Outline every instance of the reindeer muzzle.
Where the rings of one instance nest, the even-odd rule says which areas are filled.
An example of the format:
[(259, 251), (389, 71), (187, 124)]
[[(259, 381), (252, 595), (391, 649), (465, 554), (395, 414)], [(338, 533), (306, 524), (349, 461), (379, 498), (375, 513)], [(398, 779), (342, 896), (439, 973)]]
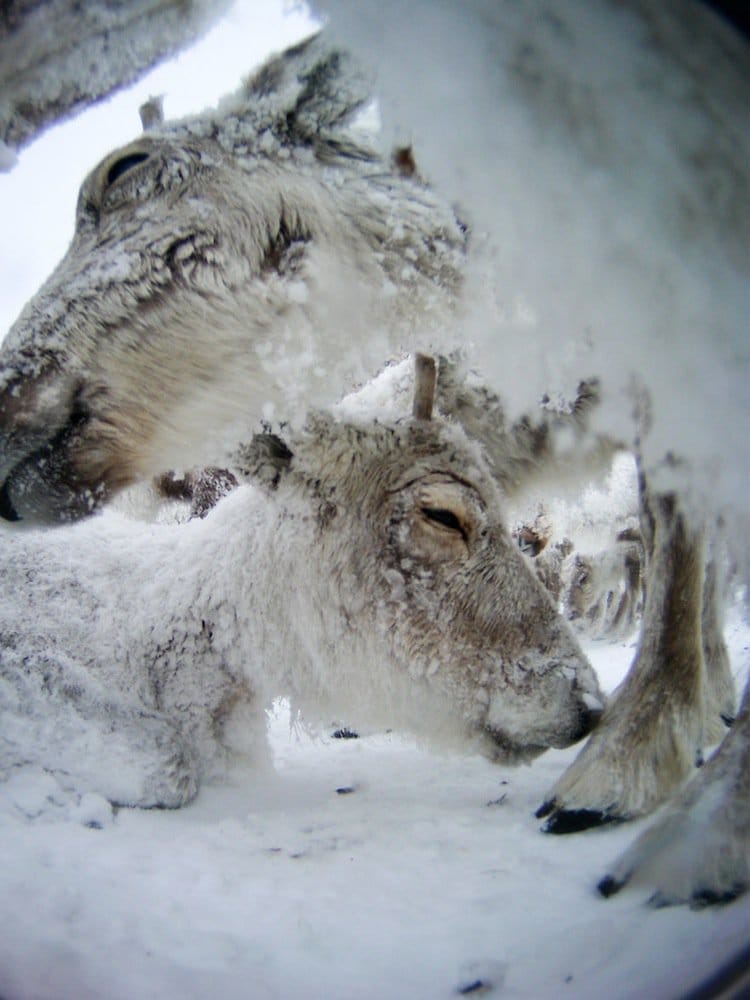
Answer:
[(5, 387), (0, 394), (0, 517), (7, 521), (28, 521), (34, 523), (53, 523), (76, 520), (88, 515), (99, 505), (101, 489), (95, 484), (85, 484), (74, 468), (70, 456), (87, 420), (87, 415), (79, 400), (78, 388), (75, 379), (52, 370), (29, 376), (6, 369)]

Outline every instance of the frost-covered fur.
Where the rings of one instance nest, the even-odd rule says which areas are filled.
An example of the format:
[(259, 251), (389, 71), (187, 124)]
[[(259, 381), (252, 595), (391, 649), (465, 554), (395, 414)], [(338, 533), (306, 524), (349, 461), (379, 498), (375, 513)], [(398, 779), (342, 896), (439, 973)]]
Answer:
[(84, 5), (72, 0), (12, 0), (0, 9), (0, 151), (3, 143), (12, 149), (20, 149), (49, 125), (108, 95), (115, 89), (132, 82), (156, 62), (186, 45), (205, 31), (211, 20), (228, 7), (227, 0), (189, 0), (176, 6), (168, 0), (131, 0), (126, 4), (113, 4), (104, 0), (88, 0)]
[(129, 482), (184, 464), (222, 464), (228, 447), (262, 418), (302, 419), (310, 406), (330, 403), (345, 388), (368, 376), (403, 341), (412, 351), (452, 320), (450, 306), (458, 289), (465, 238), (463, 227), (416, 176), (407, 176), (378, 155), (353, 120), (369, 99), (369, 83), (346, 55), (316, 37), (271, 60), (217, 111), (192, 119), (156, 125), (130, 145), (111, 154), (88, 175), (79, 194), (75, 236), (66, 255), (9, 332), (0, 354), (0, 475), (3, 513), (40, 520), (70, 519), (85, 514)]
[(647, 813), (663, 802), (694, 767), (702, 746), (704, 713), (704, 668), (701, 645), (701, 593), (703, 568), (701, 542), (684, 517), (666, 505), (659, 511), (642, 628), (634, 664), (609, 706), (598, 739), (592, 739), (555, 787), (541, 814), (553, 813), (547, 825), (554, 831)]
[[(507, 760), (529, 759), (548, 746), (566, 746), (586, 733), (599, 713), (602, 699), (593, 672), (505, 528), (500, 496), (480, 452), (458, 428), (436, 422), (343, 424), (319, 414), (285, 443), (271, 435), (259, 436), (238, 456), (242, 474), (253, 482), (226, 497), (208, 516), (178, 527), (124, 525), (112, 515), (53, 532), (19, 531), (4, 540), (0, 666), (2, 770), (40, 764), (70, 788), (97, 792), (120, 804), (178, 806), (194, 794), (202, 777), (217, 768), (234, 733), (245, 744), (274, 696), (287, 695), (310, 719), (344, 717), (352, 726), (402, 726), (439, 742), (470, 739), (488, 754)], [(19, 604), (30, 610), (19, 620)]]
[[(626, 678), (614, 694), (598, 728), (580, 754), (555, 785), (537, 815), (547, 817), (546, 830), (565, 834), (599, 824), (647, 814), (665, 802), (703, 760), (703, 748), (723, 736), (734, 712), (734, 690), (711, 578), (711, 562), (706, 569), (705, 531), (681, 509), (676, 496), (645, 497), (649, 523), (649, 563), (644, 611), (635, 659)], [(747, 839), (724, 845), (731, 859), (721, 878), (733, 869), (738, 892), (747, 888)], [(703, 872), (696, 892), (708, 897), (714, 873), (693, 859), (694, 872)], [(726, 740), (718, 755), (731, 757), (730, 769), (746, 767), (746, 758)], [(715, 789), (716, 798), (735, 794), (733, 783)], [(727, 799), (720, 808), (734, 816), (735, 805)], [(732, 823), (723, 825), (719, 836), (732, 834)], [(621, 878), (607, 887), (610, 893), (626, 880)], [(724, 890), (716, 886), (715, 899), (720, 898)], [(670, 901), (679, 902), (684, 898), (677, 894)], [(691, 841), (693, 851), (699, 850), (697, 842)]]
[(570, 621), (592, 636), (624, 636), (633, 630), (642, 610), (642, 590), (643, 546), (637, 541), (615, 540), (611, 545), (591, 554), (575, 552), (568, 556), (561, 571), (563, 580), (562, 591), (563, 612)]
[(664, 813), (625, 852), (599, 884), (602, 894), (609, 896), (631, 881), (649, 884), (655, 888), (650, 900), (654, 907), (686, 902), (696, 907), (731, 901), (750, 888), (750, 684), (749, 680), (737, 720), (720, 748), (669, 805)]
[(537, 576), (558, 606), (563, 586), (563, 569), (566, 560), (570, 554), (573, 547), (571, 540), (564, 538), (547, 546), (538, 556), (534, 557), (533, 565)]

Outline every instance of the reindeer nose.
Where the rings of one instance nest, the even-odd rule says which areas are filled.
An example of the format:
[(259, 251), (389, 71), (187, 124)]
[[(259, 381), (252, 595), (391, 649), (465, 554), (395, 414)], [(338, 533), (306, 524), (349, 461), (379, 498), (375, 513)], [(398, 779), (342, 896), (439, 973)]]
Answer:
[(6, 477), (14, 466), (48, 442), (69, 420), (77, 385), (72, 376), (61, 374), (52, 368), (35, 373), (25, 374), (21, 363), (11, 364), (0, 366), (0, 476)]
[(76, 408), (77, 383), (72, 376), (61, 373), (51, 365), (46, 370), (25, 374), (21, 362), (0, 366), (0, 519), (12, 522), (27, 519), (33, 521), (54, 521), (56, 509), (64, 500), (66, 516), (73, 491), (60, 474), (63, 465), (56, 455), (71, 433), (83, 420)]

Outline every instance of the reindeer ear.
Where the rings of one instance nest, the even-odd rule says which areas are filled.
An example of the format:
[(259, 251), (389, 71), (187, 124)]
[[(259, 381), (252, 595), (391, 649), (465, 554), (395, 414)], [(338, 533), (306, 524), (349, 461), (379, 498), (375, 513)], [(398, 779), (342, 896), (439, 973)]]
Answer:
[(256, 434), (249, 444), (240, 446), (235, 455), (235, 469), (243, 479), (269, 490), (275, 490), (281, 478), (291, 465), (293, 454), (281, 438), (271, 433)]
[(371, 100), (372, 84), (352, 56), (332, 45), (325, 33), (318, 33), (267, 61), (244, 85), (239, 92), (225, 102), (215, 124), (227, 145), (251, 150), (258, 137), (263, 137), (264, 151), (268, 151), (268, 138), (274, 138), (280, 146), (313, 149), (318, 160), (338, 159), (341, 154), (367, 158), (374, 155), (356, 145), (346, 129), (359, 111)]

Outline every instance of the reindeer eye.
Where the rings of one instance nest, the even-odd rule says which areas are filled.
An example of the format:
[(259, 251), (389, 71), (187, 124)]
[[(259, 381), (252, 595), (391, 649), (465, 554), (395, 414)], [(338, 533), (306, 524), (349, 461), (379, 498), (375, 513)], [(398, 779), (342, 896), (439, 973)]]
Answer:
[(450, 530), (458, 533), (466, 540), (467, 535), (464, 527), (456, 514), (449, 510), (440, 508), (434, 508), (423, 506), (421, 509), (422, 514), (430, 521)]
[(149, 158), (149, 154), (145, 153), (131, 153), (117, 160), (110, 168), (107, 174), (106, 182), (108, 187), (133, 167), (143, 162)]

